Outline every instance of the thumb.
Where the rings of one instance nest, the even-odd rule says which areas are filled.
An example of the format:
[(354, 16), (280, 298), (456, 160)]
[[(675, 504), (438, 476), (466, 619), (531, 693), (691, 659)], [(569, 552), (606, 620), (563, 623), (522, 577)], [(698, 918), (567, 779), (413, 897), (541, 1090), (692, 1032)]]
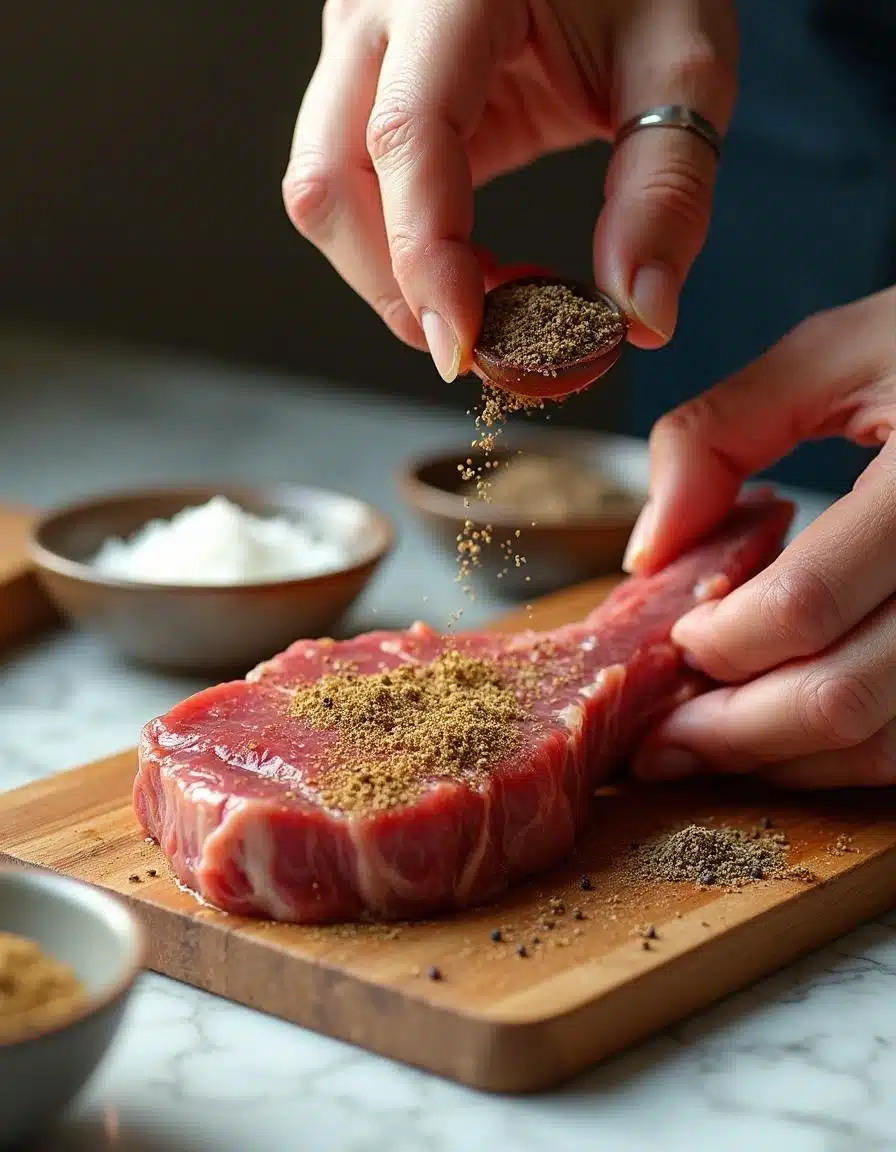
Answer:
[(662, 567), (716, 524), (735, 501), (745, 480), (780, 459), (805, 439), (843, 434), (859, 445), (879, 446), (896, 426), (896, 408), (891, 390), (880, 386), (896, 369), (895, 340), (896, 288), (866, 299), (807, 319), (745, 370), (660, 418), (650, 436), (650, 497), (632, 534), (623, 565), (628, 572), (648, 573)]
[[(604, 203), (594, 234), (595, 281), (627, 311), (633, 321), (630, 338), (639, 347), (650, 348), (665, 344), (675, 331), (680, 291), (708, 232), (718, 160), (710, 144), (690, 129), (657, 126), (644, 128), (621, 140), (609, 163)], [(663, 105), (682, 105), (706, 119), (721, 136), (726, 131), (733, 109), (736, 87), (736, 30), (729, 4), (703, 5), (703, 28), (696, 30), (682, 19), (681, 5), (663, 2), (637, 6), (616, 37), (613, 70), (617, 94), (614, 118), (616, 131), (632, 118)]]

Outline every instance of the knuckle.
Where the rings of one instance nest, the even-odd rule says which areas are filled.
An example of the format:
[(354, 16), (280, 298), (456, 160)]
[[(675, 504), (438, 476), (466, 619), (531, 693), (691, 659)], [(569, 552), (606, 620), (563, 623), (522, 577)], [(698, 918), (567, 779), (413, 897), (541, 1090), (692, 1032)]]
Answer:
[(663, 415), (655, 424), (650, 435), (650, 447), (653, 448), (658, 441), (691, 442), (708, 443), (711, 439), (710, 432), (718, 423), (717, 401), (712, 391), (699, 395)]
[(390, 235), (389, 240), (391, 263), (393, 275), (399, 284), (403, 284), (413, 277), (425, 262), (428, 249), (419, 236), (404, 230), (394, 230)]
[(856, 769), (859, 780), (867, 786), (890, 786), (896, 783), (896, 745), (891, 731), (886, 730), (852, 753), (857, 759)]
[(759, 593), (757, 609), (761, 625), (785, 645), (790, 656), (809, 655), (822, 649), (841, 634), (844, 626), (844, 615), (837, 593), (829, 580), (808, 566), (791, 566), (774, 573)]
[(661, 169), (651, 174), (642, 185), (641, 194), (647, 204), (683, 225), (691, 232), (702, 233), (707, 228), (712, 199), (711, 175), (701, 162), (702, 158), (690, 153), (677, 152), (667, 154)]
[(873, 735), (878, 726), (879, 700), (873, 687), (861, 675), (844, 673), (808, 681), (798, 695), (798, 710), (801, 723), (805, 731), (825, 747), (847, 747), (861, 743)]
[(336, 178), (322, 166), (292, 164), (283, 181), (282, 191), (284, 204), (289, 218), (298, 231), (307, 238), (313, 240), (326, 236), (329, 231), (336, 200)]
[(402, 297), (389, 294), (382, 294), (373, 300), (373, 308), (387, 326), (404, 340), (408, 338), (409, 321), (411, 317), (407, 304)]
[(722, 51), (720, 45), (705, 37), (697, 36), (685, 51), (678, 53), (675, 59), (669, 63), (667, 72), (671, 91), (681, 92), (687, 96), (686, 102), (694, 102), (700, 105), (700, 96), (710, 93), (715, 97), (714, 103), (730, 107), (735, 102), (737, 83), (735, 56)]
[(840, 309), (826, 309), (814, 313), (801, 320), (792, 330), (787, 339), (799, 347), (814, 348), (822, 341), (826, 343), (830, 340), (832, 331), (836, 327), (840, 326)]
[(380, 99), (374, 107), (368, 122), (366, 134), (366, 146), (371, 159), (376, 166), (399, 165), (406, 162), (414, 141), (417, 135), (418, 117), (407, 100), (396, 94), (390, 94)]
[(349, 21), (357, 15), (361, 6), (361, 0), (325, 0), (322, 13), (323, 26), (325, 33), (329, 32)]

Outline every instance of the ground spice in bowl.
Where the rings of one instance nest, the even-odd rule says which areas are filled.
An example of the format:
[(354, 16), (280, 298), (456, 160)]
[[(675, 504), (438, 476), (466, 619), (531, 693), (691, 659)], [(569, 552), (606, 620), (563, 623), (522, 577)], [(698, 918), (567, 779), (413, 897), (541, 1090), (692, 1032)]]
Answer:
[[(518, 515), (521, 520), (556, 523), (573, 519), (591, 518), (631, 508), (634, 499), (597, 471), (570, 457), (526, 454), (502, 461), (498, 467), (494, 461), (488, 482), (490, 503), (504, 514)], [(471, 497), (479, 497), (481, 481), (469, 482), (464, 492)]]
[(43, 952), (37, 943), (15, 934), (0, 932), (0, 1044), (20, 1040), (50, 1029), (75, 1015), (87, 1003), (87, 990), (71, 968)]
[(616, 345), (626, 332), (620, 313), (601, 300), (589, 299), (565, 283), (535, 281), (511, 282), (487, 293), (482, 328), (478, 343), (483, 352), (496, 360), (519, 369), (551, 376), (560, 368)]

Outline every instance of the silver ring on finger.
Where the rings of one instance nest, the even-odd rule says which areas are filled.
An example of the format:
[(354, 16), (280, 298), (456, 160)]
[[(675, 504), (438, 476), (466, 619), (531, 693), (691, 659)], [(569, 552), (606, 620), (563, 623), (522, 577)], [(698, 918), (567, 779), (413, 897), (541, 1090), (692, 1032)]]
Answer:
[(666, 105), (650, 109), (628, 120), (620, 127), (615, 136), (614, 147), (618, 148), (623, 141), (636, 132), (648, 128), (675, 128), (688, 131), (702, 139), (713, 151), (717, 159), (721, 157), (722, 139), (721, 135), (707, 119), (694, 110), (682, 105)]

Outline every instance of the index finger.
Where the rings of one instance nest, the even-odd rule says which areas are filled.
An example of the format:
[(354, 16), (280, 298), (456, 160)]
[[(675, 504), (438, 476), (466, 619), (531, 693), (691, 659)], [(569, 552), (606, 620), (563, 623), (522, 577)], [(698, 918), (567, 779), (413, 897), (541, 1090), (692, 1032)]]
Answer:
[(420, 320), (437, 369), (449, 381), (469, 365), (471, 351), (481, 324), (484, 291), (482, 271), (470, 242), (473, 220), (473, 184), (465, 143), (481, 119), (496, 61), (524, 39), (527, 29), (524, 6), (495, 5), (486, 0), (458, 4), (445, 0), (439, 5), (403, 4), (391, 29), (368, 131), (368, 149), (377, 173), (394, 275), (410, 308)]
[(700, 605), (676, 622), (671, 636), (708, 675), (722, 681), (741, 681), (789, 661), (823, 651), (863, 620), (896, 590), (896, 572), (884, 558), (890, 554), (896, 534), (896, 503), (893, 499), (893, 473), (896, 468), (896, 439), (894, 435), (867, 471), (862, 484), (823, 513), (767, 568), (717, 602)]

